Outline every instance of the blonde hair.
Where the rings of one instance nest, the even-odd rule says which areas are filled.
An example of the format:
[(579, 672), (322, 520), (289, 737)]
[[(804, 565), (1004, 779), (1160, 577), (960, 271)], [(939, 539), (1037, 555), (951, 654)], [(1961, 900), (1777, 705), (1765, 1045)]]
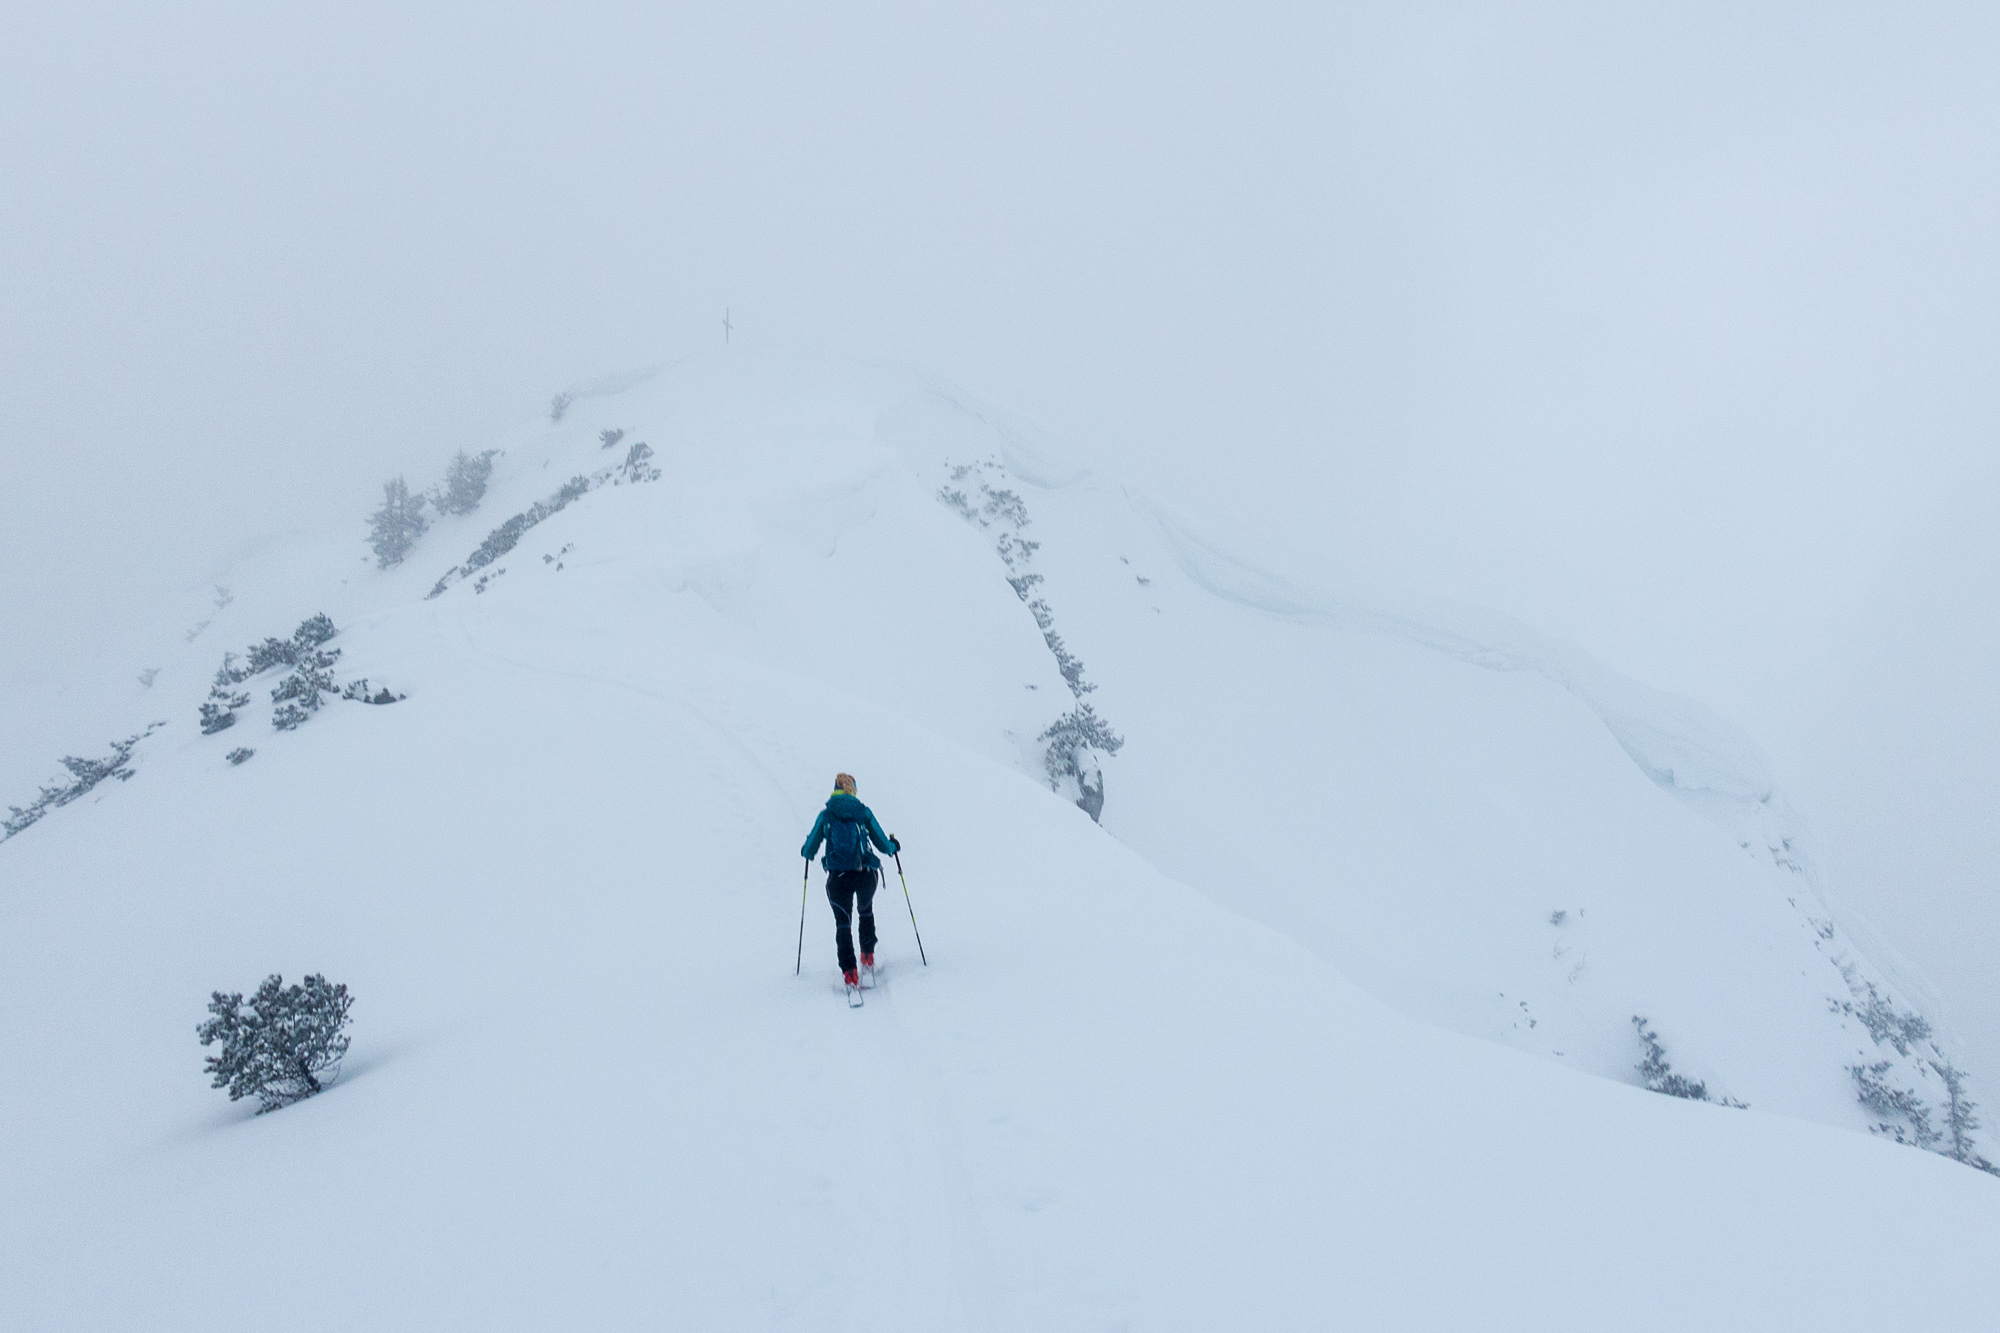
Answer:
[(834, 786), (837, 791), (843, 791), (850, 795), (854, 795), (856, 791), (856, 779), (850, 774), (843, 772), (837, 774), (834, 780)]

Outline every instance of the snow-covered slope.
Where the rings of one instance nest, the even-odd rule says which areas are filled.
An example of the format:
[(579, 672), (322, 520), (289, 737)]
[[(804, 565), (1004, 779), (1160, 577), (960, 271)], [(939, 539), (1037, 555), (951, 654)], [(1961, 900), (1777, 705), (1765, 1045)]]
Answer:
[[(1862, 1106), (1851, 1068), (1889, 1062), (1876, 1076), (1925, 1100), (1940, 1121), (1951, 1048), (1927, 1026), (1823, 904), (1803, 828), (1749, 740), (1699, 705), (1646, 688), (1501, 617), (1458, 606), (1404, 606), (1298, 587), (1219, 549), (1125, 485), (1054, 464), (1032, 428), (943, 388), (897, 410), (877, 432), (929, 484), (972, 495), (970, 522), (991, 539), (1042, 538), (1029, 562), (1067, 648), (1089, 664), (1093, 703), (1122, 727), (1129, 744), (1111, 764), (1104, 826), (1165, 871), (1290, 936), (1405, 1013), (1630, 1082), (1645, 1051), (1632, 1020), (1647, 1018), (1680, 1074), (1706, 1083), (1711, 1096), (1834, 1124), (1921, 1136), (1909, 1119)], [(1021, 529), (979, 498), (997, 494), (1030, 523)]]
[[(1848, 1064), (1886, 1059), (1914, 1086), (1925, 1045), (1900, 1058), (1837, 1006), (1884, 984), (1818, 909), (1802, 844), (1749, 748), (1690, 705), (1654, 698), (1512, 627), (1298, 591), (1221, 553), (1116, 484), (1073, 468), (1006, 414), (909, 373), (729, 354), (588, 392), (504, 441), (481, 509), (437, 522), (402, 567), (378, 572), (345, 530), (262, 552), (225, 575), (236, 596), (145, 696), (171, 723), (136, 747), (133, 776), (48, 813), (0, 851), (0, 1327), (57, 1328), (373, 1327), (1394, 1328), (1874, 1328), (1976, 1322), (1991, 1304), (1980, 1256), (2000, 1240), (2000, 1180), (1865, 1136)], [(205, 1088), (191, 1031), (209, 991), (318, 969), (356, 992), (355, 1050), (330, 1094), (259, 1119)], [(838, 1001), (817, 871), (806, 903), (805, 976), (792, 978), (802, 837), (834, 771), (845, 768), (900, 838), (932, 965), (919, 963), (897, 884), (880, 899), (889, 982), (859, 1013)], [(221, 654), (324, 610), (340, 628), (338, 675), (408, 696), (388, 708), (334, 701), (297, 731), (271, 731), (268, 675), (231, 730), (205, 737), (193, 720)], [(1096, 687), (1086, 698), (1127, 742), (1105, 758), (1102, 827), (1047, 782), (1040, 734), (1075, 704), (1036, 610)], [(1640, 1091), (1634, 1014), (1649, 1017), (1675, 1065), (1748, 1112)], [(582, 474), (598, 483), (468, 571), (487, 534)]]

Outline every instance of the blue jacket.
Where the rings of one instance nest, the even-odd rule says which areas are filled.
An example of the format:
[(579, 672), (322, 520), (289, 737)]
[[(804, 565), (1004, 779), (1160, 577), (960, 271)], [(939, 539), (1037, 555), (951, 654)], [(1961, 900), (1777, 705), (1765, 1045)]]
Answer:
[[(816, 821), (802, 849), (802, 856), (809, 861), (825, 839), (829, 820), (839, 820), (860, 824), (875, 847), (884, 852), (895, 852), (899, 847), (883, 830), (871, 810), (854, 796), (838, 790), (831, 795)], [(864, 846), (865, 868), (880, 870), (881, 861)]]

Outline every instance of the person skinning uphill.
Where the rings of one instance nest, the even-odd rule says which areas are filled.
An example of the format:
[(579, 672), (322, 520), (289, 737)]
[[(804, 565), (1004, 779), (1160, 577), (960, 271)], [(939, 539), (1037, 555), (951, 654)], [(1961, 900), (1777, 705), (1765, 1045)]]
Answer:
[(835, 917), (838, 962), (846, 986), (857, 989), (861, 984), (850, 920), (859, 911), (859, 966), (873, 975), (876, 934), (873, 904), (881, 863), (872, 849), (894, 854), (900, 851), (900, 841), (885, 833), (872, 811), (855, 796), (856, 782), (852, 774), (836, 774), (835, 789), (816, 820), (801, 852), (808, 862), (825, 843), (826, 892)]

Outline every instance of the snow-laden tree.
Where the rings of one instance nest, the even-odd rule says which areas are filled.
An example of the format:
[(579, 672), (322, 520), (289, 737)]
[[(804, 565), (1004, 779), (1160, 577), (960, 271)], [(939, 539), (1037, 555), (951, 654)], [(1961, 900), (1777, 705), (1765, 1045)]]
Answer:
[(313, 647), (302, 650), (291, 672), (271, 691), (272, 702), (281, 706), (273, 714), (273, 726), (280, 730), (291, 730), (304, 723), (324, 702), (323, 696), (337, 688), (332, 670), (341, 650)]
[(217, 687), (211, 691), (211, 697), (199, 707), (201, 729), (204, 734), (216, 734), (235, 725), (237, 718), (234, 710), (249, 704), (250, 695), (243, 691), (232, 691), (222, 687)]
[(472, 512), (483, 498), (492, 469), (493, 450), (471, 456), (461, 449), (448, 466), (444, 479), (431, 493), (431, 501), (438, 512), (458, 515)]
[(315, 647), (326, 642), (335, 636), (338, 631), (328, 615), (322, 612), (314, 615), (301, 622), (294, 632), (293, 641), (303, 647)]
[(404, 479), (399, 476), (384, 483), (385, 500), (382, 507), (370, 516), (370, 544), (378, 559), (378, 567), (385, 569), (400, 562), (426, 530), (427, 522), (422, 513), (424, 497), (410, 492)]
[(250, 695), (236, 686), (272, 668), (289, 667), (292, 671), (272, 690), (272, 702), (283, 705), (273, 716), (274, 726), (283, 731), (297, 727), (322, 705), (322, 694), (337, 688), (331, 669), (342, 653), (340, 649), (323, 647), (338, 631), (328, 615), (320, 612), (302, 621), (289, 639), (270, 638), (249, 646), (245, 663), (238, 666), (235, 653), (228, 653), (216, 674), (208, 700), (200, 708), (202, 731), (213, 735), (236, 724), (235, 710), (248, 704)]
[(1104, 799), (1104, 785), (1099, 755), (1116, 755), (1124, 742), (1087, 702), (1062, 716), (1037, 738), (1046, 745), (1045, 764), (1051, 787), (1059, 789), (1065, 779), (1075, 782), (1078, 792), (1076, 803), (1096, 820), (1100, 817)]
[(242, 993), (214, 992), (208, 1008), (211, 1015), (196, 1030), (203, 1047), (221, 1043), (221, 1051), (204, 1059), (215, 1088), (227, 1088), (231, 1101), (254, 1095), (260, 1100), (259, 1115), (320, 1092), (336, 1073), (350, 1043), (343, 1030), (348, 1024), (352, 1000), (345, 985), (330, 985), (322, 975), (310, 975), (300, 985), (284, 986), (280, 974), (269, 975), (246, 1006)]

